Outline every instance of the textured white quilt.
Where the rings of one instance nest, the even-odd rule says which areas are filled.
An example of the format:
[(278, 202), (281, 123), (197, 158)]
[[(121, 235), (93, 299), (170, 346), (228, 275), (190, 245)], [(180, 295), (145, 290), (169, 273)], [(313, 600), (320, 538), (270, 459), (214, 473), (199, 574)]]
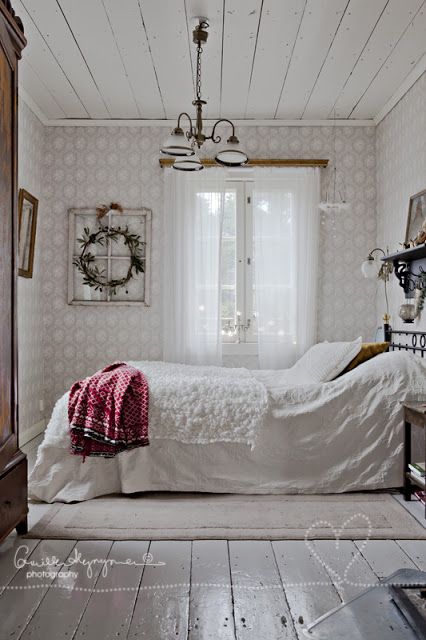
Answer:
[[(188, 444), (205, 444), (219, 442), (228, 442), (244, 444), (253, 447), (267, 409), (268, 398), (265, 386), (255, 378), (252, 372), (243, 368), (234, 369), (210, 366), (194, 366), (150, 361), (128, 362), (143, 372), (149, 383), (149, 441), (156, 439), (174, 440)], [(68, 402), (68, 392), (60, 398), (55, 407), (45, 435), (45, 442), (63, 446), (69, 445), (69, 430), (67, 410)]]

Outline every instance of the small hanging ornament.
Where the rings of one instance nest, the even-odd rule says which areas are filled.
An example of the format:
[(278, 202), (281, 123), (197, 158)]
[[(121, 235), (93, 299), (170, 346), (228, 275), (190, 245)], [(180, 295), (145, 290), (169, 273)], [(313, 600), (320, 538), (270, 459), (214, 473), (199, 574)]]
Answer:
[(326, 213), (340, 213), (349, 209), (349, 203), (346, 202), (345, 195), (345, 186), (343, 177), (340, 171), (340, 176), (337, 175), (337, 164), (336, 141), (336, 114), (334, 109), (333, 123), (334, 121), (333, 132), (333, 161), (331, 167), (330, 174), (326, 190), (326, 197), (324, 201), (320, 202), (319, 207), (320, 210)]

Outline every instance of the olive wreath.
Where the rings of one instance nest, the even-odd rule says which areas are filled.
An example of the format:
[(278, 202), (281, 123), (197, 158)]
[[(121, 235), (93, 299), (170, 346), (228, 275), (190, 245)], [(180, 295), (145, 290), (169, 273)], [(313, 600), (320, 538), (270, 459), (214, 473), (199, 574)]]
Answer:
[[(82, 249), (80, 255), (73, 260), (73, 264), (83, 276), (83, 284), (100, 291), (106, 289), (110, 294), (115, 295), (118, 289), (126, 285), (133, 277), (139, 273), (144, 273), (144, 261), (142, 253), (142, 247), (147, 244), (140, 239), (139, 235), (131, 233), (126, 225), (126, 228), (104, 226), (100, 224), (98, 230), (92, 233), (88, 227), (84, 227), (84, 232), (82, 237), (76, 240), (80, 244)], [(105, 246), (109, 241), (117, 242), (120, 237), (123, 239), (125, 245), (129, 248), (130, 260), (130, 264), (126, 275), (119, 279), (106, 280), (105, 275), (105, 270), (100, 268), (95, 262), (96, 256), (90, 252), (89, 247), (93, 245)]]

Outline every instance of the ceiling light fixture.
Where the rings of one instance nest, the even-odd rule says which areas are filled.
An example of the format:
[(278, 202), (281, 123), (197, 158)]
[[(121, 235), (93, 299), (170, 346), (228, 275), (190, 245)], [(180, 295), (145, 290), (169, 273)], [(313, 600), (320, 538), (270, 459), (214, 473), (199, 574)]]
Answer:
[[(193, 31), (193, 41), (197, 46), (196, 94), (196, 98), (192, 103), (196, 108), (196, 120), (195, 125), (187, 112), (180, 113), (175, 127), (160, 150), (162, 154), (172, 156), (176, 158), (173, 165), (174, 169), (185, 171), (198, 171), (204, 168), (195, 151), (195, 147), (201, 148), (205, 141), (210, 140), (218, 145), (223, 140), (216, 132), (216, 127), (221, 123), (229, 124), (232, 128), (232, 133), (215, 156), (215, 161), (222, 166), (236, 167), (245, 165), (248, 161), (247, 155), (239, 147), (239, 141), (235, 133), (234, 123), (227, 119), (220, 119), (215, 122), (210, 135), (206, 135), (203, 131), (203, 118), (202, 111), (203, 105), (208, 104), (201, 98), (201, 63), (202, 45), (207, 42), (208, 34), (207, 29), (209, 25), (204, 18), (200, 18), (199, 23)], [(181, 126), (181, 117), (186, 117), (189, 122), (189, 130), (185, 132)]]
[(342, 173), (338, 178), (337, 165), (336, 138), (336, 112), (334, 108), (333, 117), (333, 161), (332, 168), (330, 171), (328, 182), (326, 189), (326, 197), (324, 201), (320, 202), (319, 209), (326, 213), (341, 213), (349, 210), (350, 206), (345, 197), (345, 186)]

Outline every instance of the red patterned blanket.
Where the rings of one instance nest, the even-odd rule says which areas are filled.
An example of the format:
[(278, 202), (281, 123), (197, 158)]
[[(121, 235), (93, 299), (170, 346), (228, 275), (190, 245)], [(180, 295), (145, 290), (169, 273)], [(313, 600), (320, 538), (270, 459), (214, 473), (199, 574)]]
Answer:
[(74, 384), (70, 391), (68, 405), (68, 417), (70, 426), (71, 452), (76, 455), (87, 456), (113, 457), (119, 452), (137, 447), (149, 445), (148, 428), (149, 390), (147, 380), (141, 371), (123, 362), (116, 362), (87, 378)]

